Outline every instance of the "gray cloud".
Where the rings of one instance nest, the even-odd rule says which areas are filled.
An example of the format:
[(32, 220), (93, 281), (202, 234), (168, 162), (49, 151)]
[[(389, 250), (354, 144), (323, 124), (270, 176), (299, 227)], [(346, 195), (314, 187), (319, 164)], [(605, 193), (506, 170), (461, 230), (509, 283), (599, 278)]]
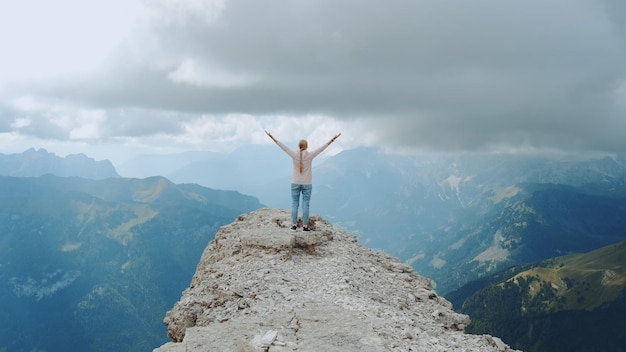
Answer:
[(134, 137), (149, 136), (161, 133), (165, 133), (175, 135), (183, 132), (183, 128), (182, 123), (188, 119), (187, 115), (178, 113), (174, 114), (166, 111), (151, 111), (131, 109), (117, 109), (113, 110), (109, 110), (107, 115), (106, 132), (106, 137), (116, 137), (121, 136)]
[(343, 121), (367, 121), (380, 142), (398, 146), (450, 150), (477, 150), (495, 147), (531, 147), (573, 150), (626, 151), (626, 94), (617, 94), (626, 81), (625, 12), (621, 1), (562, 0), (550, 1), (481, 1), (446, 3), (439, 1), (330, 1), (260, 1), (230, 0), (217, 18), (209, 21), (194, 15), (183, 21), (169, 21), (165, 13), (151, 24), (145, 42), (134, 42), (133, 52), (142, 52), (140, 56), (113, 62), (104, 72), (40, 86), (38, 93), (76, 104), (108, 110), (110, 135), (138, 135), (179, 132), (182, 123), (197, 114), (243, 113), (254, 115), (288, 114), (293, 115), (324, 114)]

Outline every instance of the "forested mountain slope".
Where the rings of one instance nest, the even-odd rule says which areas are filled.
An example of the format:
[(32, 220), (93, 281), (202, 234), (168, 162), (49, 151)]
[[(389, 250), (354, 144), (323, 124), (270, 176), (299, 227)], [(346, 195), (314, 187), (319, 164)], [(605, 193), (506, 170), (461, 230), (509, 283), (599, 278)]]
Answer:
[(626, 343), (626, 280), (626, 241), (582, 254), (573, 254), (543, 261), (535, 264), (512, 268), (497, 275), (469, 285), (450, 296), (462, 303), (461, 311), (471, 316), (472, 322), (468, 328), (469, 332), (497, 334), (515, 347), (527, 351), (622, 351)]
[(187, 287), (203, 249), (222, 225), (229, 223), (243, 212), (261, 207), (257, 199), (234, 192), (217, 191), (194, 185), (176, 185), (164, 178), (131, 179), (117, 178), (96, 181), (79, 178), (65, 178), (48, 175), (35, 178), (0, 177), (0, 349), (5, 348), (8, 352), (39, 350), (50, 352), (75, 350), (86, 351), (148, 351), (165, 341), (166, 335), (162, 320), (164, 312), (177, 300), (182, 290)]

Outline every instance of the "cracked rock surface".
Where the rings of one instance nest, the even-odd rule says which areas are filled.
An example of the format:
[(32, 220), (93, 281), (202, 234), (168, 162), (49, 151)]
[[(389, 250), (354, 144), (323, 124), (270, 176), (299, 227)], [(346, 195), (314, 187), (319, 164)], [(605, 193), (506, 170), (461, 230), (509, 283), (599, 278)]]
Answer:
[(320, 217), (312, 216), (313, 232), (290, 231), (290, 213), (277, 209), (262, 209), (241, 215), (235, 222), (221, 228), (204, 252), (190, 286), (164, 319), (171, 342), (157, 348), (154, 352), (235, 351), (363, 351), (513, 351), (496, 336), (464, 334), (464, 329), (470, 321), (468, 316), (454, 312), (450, 303), (431, 289), (429, 281), (395, 258), (366, 248), (359, 244), (354, 236), (337, 229)]

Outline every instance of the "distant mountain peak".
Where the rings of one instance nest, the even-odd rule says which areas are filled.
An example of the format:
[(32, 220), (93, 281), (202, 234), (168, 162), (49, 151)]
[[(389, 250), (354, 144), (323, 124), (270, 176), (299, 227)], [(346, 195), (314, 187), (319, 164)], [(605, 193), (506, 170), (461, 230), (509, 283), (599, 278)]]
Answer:
[(42, 154), (52, 154), (54, 153), (49, 153), (45, 148), (41, 148), (37, 149), (33, 147), (32, 147), (28, 149), (23, 153), (26, 154), (33, 154), (37, 153)]
[(0, 154), (0, 176), (27, 177), (38, 177), (47, 174), (52, 174), (63, 177), (79, 177), (91, 179), (96, 179), (115, 178), (120, 177), (112, 164), (109, 160), (104, 160), (98, 161), (81, 153), (77, 154), (71, 154), (64, 157), (60, 157), (53, 153), (49, 152), (43, 148), (38, 149), (31, 148), (19, 154)]
[(239, 216), (237, 220), (221, 229), (205, 249), (190, 286), (165, 318), (169, 336), (175, 341), (157, 348), (154, 352), (190, 351), (296, 351), (300, 350), (383, 351), (401, 350), (424, 351), (478, 350), (483, 351), (512, 351), (499, 338), (484, 335), (470, 335), (463, 332), (470, 318), (454, 312), (451, 304), (431, 289), (429, 281), (395, 258), (363, 247), (348, 233), (334, 229), (330, 223), (317, 216), (313, 217), (313, 232), (291, 231), (288, 211), (265, 208)]

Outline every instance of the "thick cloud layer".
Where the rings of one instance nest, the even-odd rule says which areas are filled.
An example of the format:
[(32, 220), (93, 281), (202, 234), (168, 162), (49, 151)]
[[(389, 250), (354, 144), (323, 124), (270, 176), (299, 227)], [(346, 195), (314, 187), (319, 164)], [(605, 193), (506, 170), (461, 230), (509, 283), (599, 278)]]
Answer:
[[(23, 80), (4, 67), (5, 84), (0, 83), (0, 133), (26, 134), (52, 139), (105, 140), (163, 135), (179, 138), (202, 131), (215, 139), (215, 123), (241, 125), (237, 118), (253, 119), (261, 127), (281, 129), (273, 117), (292, 118), (304, 129), (311, 116), (323, 116), (327, 125), (352, 129), (361, 136), (347, 141), (372, 143), (394, 147), (439, 150), (484, 150), (553, 149), (557, 150), (622, 152), (626, 150), (626, 36), (626, 5), (618, 0), (499, 1), (495, 0), (444, 2), (438, 1), (316, 0), (285, 0), (177, 1), (154, 1), (112, 3), (121, 10), (132, 5), (133, 20), (123, 22), (126, 33), (115, 27), (115, 11), (101, 29), (115, 34), (106, 57), (79, 71)], [(226, 133), (250, 140), (261, 131), (236, 129), (225, 128)], [(83, 55), (81, 47), (65, 48), (68, 58)], [(94, 41), (103, 36), (98, 30), (88, 30)]]

